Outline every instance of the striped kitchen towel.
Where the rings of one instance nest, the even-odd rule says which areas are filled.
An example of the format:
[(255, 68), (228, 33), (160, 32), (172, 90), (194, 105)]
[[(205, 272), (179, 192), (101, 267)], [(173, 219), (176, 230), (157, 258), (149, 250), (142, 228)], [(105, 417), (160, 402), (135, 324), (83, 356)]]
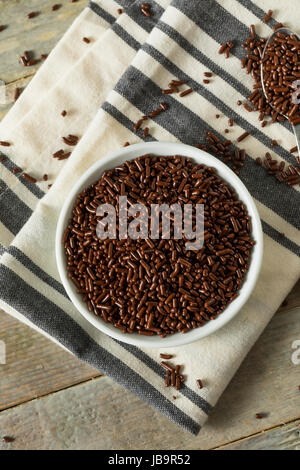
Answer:
[[(110, 376), (192, 433), (197, 434), (242, 361), (300, 275), (299, 247), (300, 211), (300, 188), (281, 184), (254, 161), (269, 151), (288, 163), (295, 163), (288, 149), (296, 145), (289, 124), (276, 124), (261, 128), (256, 115), (236, 105), (238, 99), (242, 101), (251, 93), (252, 81), (240, 68), (240, 58), (245, 54), (240, 44), (249, 36), (249, 24), (256, 24), (258, 34), (267, 36), (276, 22), (272, 19), (267, 25), (261, 21), (269, 8), (276, 10), (276, 17), (287, 26), (296, 29), (293, 19), (299, 0), (290, 0), (289, 8), (282, 8), (281, 0), (149, 0), (152, 16), (148, 18), (141, 13), (141, 1), (92, 1), (54, 50), (24, 93), (0, 125), (0, 139), (11, 142), (1, 162), (0, 222), (1, 226), (0, 306), (7, 312), (46, 334), (80, 358)], [(61, 285), (54, 256), (54, 242), (57, 219), (64, 200), (82, 173), (102, 157), (128, 141), (132, 144), (144, 140), (180, 141), (192, 145), (203, 143), (206, 128), (222, 137), (229, 118), (235, 121), (228, 137), (238, 146), (246, 149), (246, 164), (239, 175), (255, 199), (263, 223), (265, 250), (262, 270), (256, 287), (250, 299), (236, 318), (215, 334), (193, 344), (167, 350), (184, 366), (185, 382), (176, 401), (172, 400), (173, 390), (165, 387), (156, 349), (140, 349), (114, 340), (94, 329), (74, 308)], [(194, 92), (182, 98), (176, 94), (163, 97), (169, 109), (149, 122), (149, 136), (143, 137), (143, 132), (134, 133), (133, 126), (142, 114), (149, 114), (162, 99), (162, 90), (174, 78), (187, 82)], [(61, 147), (61, 137), (70, 133), (81, 137), (69, 160), (58, 162), (51, 155)], [(230, 39), (235, 45), (228, 60), (218, 53), (219, 45)], [(39, 180), (34, 184), (12, 172), (16, 166)], [(208, 86), (202, 83), (205, 70), (214, 73)], [(251, 135), (238, 145), (237, 137), (247, 130)], [(194, 380), (200, 376), (206, 386), (199, 391)], [(275, 148), (270, 147), (273, 138), (279, 142)], [(48, 176), (48, 182), (40, 181), (46, 172)], [(67, 115), (62, 118), (61, 111), (66, 109)], [(89, 39), (89, 43), (82, 41), (83, 36)], [(49, 192), (46, 186), (54, 183)]]

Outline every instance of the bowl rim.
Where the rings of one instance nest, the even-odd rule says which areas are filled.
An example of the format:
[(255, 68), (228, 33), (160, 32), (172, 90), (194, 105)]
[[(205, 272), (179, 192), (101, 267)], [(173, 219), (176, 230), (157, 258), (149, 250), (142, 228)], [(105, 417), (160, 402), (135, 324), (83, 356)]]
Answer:
[[(261, 268), (263, 252), (263, 235), (261, 221), (256, 207), (252, 197), (244, 184), (232, 170), (224, 163), (203, 150), (182, 143), (166, 142), (143, 142), (125, 147), (111, 152), (96, 162), (86, 171), (82, 175), (70, 191), (61, 209), (56, 227), (55, 248), (57, 266), (62, 283), (73, 305), (85, 319), (100, 331), (117, 340), (139, 347), (162, 348), (181, 346), (196, 341), (214, 333), (224, 326), (238, 314), (250, 296), (255, 286)], [(99, 178), (104, 170), (116, 166), (122, 161), (130, 160), (147, 153), (161, 156), (174, 155), (181, 155), (201, 160), (196, 162), (215, 168), (221, 178), (231, 185), (237, 193), (239, 198), (245, 203), (252, 222), (252, 236), (256, 242), (252, 250), (250, 265), (238, 297), (228, 305), (225, 309), (215, 320), (211, 320), (203, 325), (184, 334), (178, 333), (162, 338), (158, 336), (142, 336), (137, 333), (125, 334), (110, 324), (105, 323), (103, 319), (90, 312), (78, 293), (75, 286), (67, 275), (65, 259), (65, 254), (61, 240), (72, 211), (77, 195), (86, 187)], [(96, 177), (95, 172), (100, 172)], [(114, 163), (114, 160), (121, 160)], [(95, 176), (93, 180), (88, 180)], [(109, 166), (110, 161), (113, 165)]]

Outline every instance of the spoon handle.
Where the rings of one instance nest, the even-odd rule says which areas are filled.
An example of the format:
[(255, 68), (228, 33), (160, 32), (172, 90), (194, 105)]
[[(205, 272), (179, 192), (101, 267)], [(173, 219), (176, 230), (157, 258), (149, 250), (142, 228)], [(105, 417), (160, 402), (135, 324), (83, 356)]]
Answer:
[(299, 124), (295, 126), (291, 126), (293, 127), (293, 129), (296, 139), (298, 150), (298, 155), (300, 155), (300, 124)]

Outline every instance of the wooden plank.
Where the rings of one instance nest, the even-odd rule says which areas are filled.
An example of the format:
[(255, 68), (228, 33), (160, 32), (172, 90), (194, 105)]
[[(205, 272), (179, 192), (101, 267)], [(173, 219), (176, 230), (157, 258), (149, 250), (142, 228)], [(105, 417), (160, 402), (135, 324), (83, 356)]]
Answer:
[(281, 307), (280, 306), (279, 312), (286, 312), (296, 307), (300, 306), (300, 278), (298, 282), (299, 283), (297, 283), (287, 297), (286, 300)]
[[(0, 311), (0, 338), (6, 342), (9, 355), (9, 360), (6, 367), (0, 366), (0, 409), (4, 409), (9, 407), (32, 399), (42, 395), (46, 395), (71, 385), (99, 375), (97, 371), (78, 360), (64, 351), (58, 346), (25, 325)], [(300, 282), (287, 297), (289, 303), (280, 309), (280, 313), (288, 312), (295, 303), (300, 304)], [(51, 364), (51, 369), (41, 364)], [(280, 360), (278, 366), (282, 365)]]
[[(18, 58), (25, 50), (33, 52), (38, 59), (41, 54), (46, 54), (50, 52), (62, 36), (73, 21), (87, 4), (87, 0), (79, 0), (73, 4), (68, 0), (60, 0), (61, 8), (52, 12), (52, 5), (56, 2), (49, 2), (49, 0), (30, 0), (22, 1), (16, 0), (0, 1), (0, 2), (0, 10), (1, 24), (7, 26), (0, 34), (0, 44), (1, 68), (0, 79), (6, 83), (10, 83), (26, 76), (31, 75), (37, 70), (40, 64), (29, 67), (23, 67), (19, 62)], [(37, 16), (31, 19), (27, 19), (27, 14), (31, 12), (38, 12)]]
[(241, 441), (218, 448), (218, 450), (300, 450), (300, 420), (296, 421), (257, 435)]
[[(0, 409), (5, 409), (9, 407), (56, 391), (99, 375), (99, 372), (88, 366), (62, 350), (61, 348), (22, 323), (17, 321), (4, 313), (0, 311), (0, 339), (6, 342), (9, 356), (8, 364), (4, 367), (0, 365)], [(288, 312), (291, 306), (298, 302), (300, 282), (287, 297), (289, 303), (280, 309), (280, 313)], [(41, 364), (51, 364), (51, 368), (47, 367)], [(13, 358), (11, 364), (10, 356)], [(282, 364), (280, 360), (278, 367)]]
[[(193, 437), (159, 413), (106, 377), (96, 379), (91, 381), (5, 411), (0, 413), (0, 434), (12, 435), (17, 439), (9, 447), (19, 449), (205, 449), (215, 448), (300, 418), (299, 366), (293, 365), (291, 360), (292, 342), (299, 338), (300, 307), (282, 315), (276, 315), (245, 361), (232, 382), (223, 395), (208, 422), (197, 437)], [(257, 412), (268, 413), (267, 417), (261, 420), (254, 418)], [(2, 448), (9, 448), (3, 442)]]
[(82, 362), (39, 333), (1, 311), (0, 312), (0, 340), (5, 341), (7, 354), (5, 365), (0, 364), (0, 410), (7, 408), (25, 401), (45, 395), (56, 390), (62, 389), (100, 375), (100, 373), (88, 365)]

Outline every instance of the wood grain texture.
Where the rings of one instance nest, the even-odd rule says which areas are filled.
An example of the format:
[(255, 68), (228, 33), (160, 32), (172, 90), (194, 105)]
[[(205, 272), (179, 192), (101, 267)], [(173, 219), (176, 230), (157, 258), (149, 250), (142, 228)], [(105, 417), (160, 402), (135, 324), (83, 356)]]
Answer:
[(285, 302), (283, 304), (278, 311), (281, 312), (287, 312), (292, 309), (296, 307), (300, 306), (300, 279), (288, 295)]
[(20, 403), (33, 399), (87, 380), (93, 377), (100, 375), (100, 372), (80, 361), (75, 357), (58, 346), (44, 336), (6, 314), (0, 310), (0, 340), (5, 341), (7, 354), (6, 361), (6, 365), (0, 364), (0, 411)]
[(225, 446), (220, 447), (219, 450), (300, 450), (300, 420), (279, 427), (244, 440)]
[[(300, 307), (285, 313), (276, 315), (243, 364), (216, 407), (207, 423), (198, 436), (194, 437), (171, 422), (165, 417), (106, 377), (98, 378), (91, 381), (5, 411), (0, 413), (0, 435), (11, 435), (16, 438), (13, 444), (0, 444), (0, 448), (33, 449), (205, 449), (216, 448), (299, 418), (300, 416), (299, 367), (291, 362), (292, 342), (299, 337)], [(258, 411), (268, 414), (263, 420), (256, 420), (255, 415)], [(293, 437), (293, 447), (299, 446), (300, 436)]]
[[(87, 4), (87, 0), (79, 0), (72, 4), (69, 0), (61, 0), (57, 3), (62, 6), (54, 12), (51, 8), (55, 1), (43, 0), (2, 0), (0, 3), (0, 24), (6, 26), (4, 30), (0, 32), (0, 54), (1, 58), (0, 75), (0, 79), (8, 83), (12, 82), (33, 74), (38, 68), (40, 63), (30, 67), (23, 67), (19, 62), (18, 58), (25, 50), (32, 51), (36, 58), (39, 58), (41, 54), (48, 54), (53, 48), (77, 16)], [(31, 12), (37, 12), (37, 16), (31, 19), (27, 19), (27, 14)]]

